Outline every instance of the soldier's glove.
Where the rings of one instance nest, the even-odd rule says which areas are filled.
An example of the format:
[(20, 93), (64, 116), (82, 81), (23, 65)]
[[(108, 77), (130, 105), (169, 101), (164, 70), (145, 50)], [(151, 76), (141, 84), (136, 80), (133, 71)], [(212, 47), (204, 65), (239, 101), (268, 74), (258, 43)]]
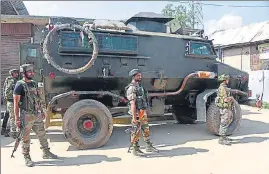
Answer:
[(228, 97), (224, 99), (224, 102), (231, 102), (232, 98), (230, 97)]
[(43, 120), (45, 119), (45, 114), (44, 113), (40, 113), (39, 116), (40, 119)]
[(136, 119), (132, 119), (132, 124), (137, 125), (138, 125), (138, 120)]

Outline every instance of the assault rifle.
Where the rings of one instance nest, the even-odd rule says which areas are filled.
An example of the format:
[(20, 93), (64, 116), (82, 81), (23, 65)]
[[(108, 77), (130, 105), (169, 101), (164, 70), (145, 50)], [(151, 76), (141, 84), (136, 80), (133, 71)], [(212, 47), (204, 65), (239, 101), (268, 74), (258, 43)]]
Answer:
[(25, 128), (22, 122), (21, 121), (20, 130), (16, 139), (15, 145), (13, 151), (11, 155), (11, 158), (14, 158), (14, 154), (13, 156), (14, 153), (17, 149), (21, 140), (25, 130)]
[[(133, 126), (131, 126), (133, 127), (126, 130), (125, 131), (126, 133), (130, 133), (132, 132), (135, 134), (133, 135), (137, 135), (138, 133), (141, 129), (141, 121), (144, 114), (145, 110), (140, 110), (138, 115), (139, 117), (138, 124)], [(132, 140), (131, 139), (131, 143), (129, 147), (127, 152), (130, 153), (130, 148), (131, 150), (133, 139), (134, 141), (135, 136), (134, 136)]]

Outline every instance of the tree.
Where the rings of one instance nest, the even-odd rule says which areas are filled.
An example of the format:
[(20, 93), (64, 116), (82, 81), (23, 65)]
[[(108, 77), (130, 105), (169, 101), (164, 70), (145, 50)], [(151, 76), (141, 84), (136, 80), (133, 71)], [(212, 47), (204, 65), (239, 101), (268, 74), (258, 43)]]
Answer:
[(167, 17), (171, 17), (175, 19), (171, 21), (170, 20), (169, 25), (173, 31), (177, 30), (179, 28), (189, 28), (194, 29), (196, 22), (197, 18), (198, 20), (198, 13), (197, 15), (194, 6), (194, 4), (191, 4), (191, 5), (187, 7), (182, 5), (174, 6), (171, 4), (169, 4), (165, 6), (166, 7), (162, 10), (162, 14)]
[(186, 7), (182, 5), (174, 6), (171, 4), (167, 4), (163, 10), (162, 9), (162, 14), (167, 17), (171, 17), (175, 19), (171, 21), (170, 20), (169, 24), (172, 29), (179, 28), (191, 28), (190, 24), (190, 20), (187, 9)]

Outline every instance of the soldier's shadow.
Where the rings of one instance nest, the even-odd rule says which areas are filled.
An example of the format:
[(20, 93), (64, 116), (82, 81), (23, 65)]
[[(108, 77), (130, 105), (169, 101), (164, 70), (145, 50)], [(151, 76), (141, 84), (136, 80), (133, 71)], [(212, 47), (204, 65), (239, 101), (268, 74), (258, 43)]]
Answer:
[(267, 137), (262, 137), (254, 136), (252, 137), (246, 137), (239, 139), (237, 139), (233, 138), (233, 141), (230, 143), (235, 144), (240, 144), (255, 143), (259, 143), (269, 140), (269, 138)]
[(146, 159), (147, 158), (156, 158), (167, 157), (171, 158), (177, 156), (181, 156), (192, 155), (200, 153), (206, 152), (210, 151), (208, 149), (204, 149), (191, 147), (181, 147), (177, 148), (173, 148), (170, 150), (160, 150), (159, 153), (147, 153)]
[(35, 162), (35, 165), (38, 166), (78, 166), (83, 165), (100, 163), (104, 161), (109, 162), (114, 162), (121, 161), (121, 158), (115, 157), (108, 157), (105, 155), (80, 155), (76, 157), (59, 157), (58, 159), (54, 160), (49, 160), (39, 161)]

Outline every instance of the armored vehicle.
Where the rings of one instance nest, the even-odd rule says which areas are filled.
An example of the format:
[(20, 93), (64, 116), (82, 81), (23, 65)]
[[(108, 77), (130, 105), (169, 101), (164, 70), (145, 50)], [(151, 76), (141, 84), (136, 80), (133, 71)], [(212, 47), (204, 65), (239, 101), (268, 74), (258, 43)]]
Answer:
[(148, 90), (150, 107), (148, 111), (148, 117), (162, 116), (166, 113), (172, 113), (177, 122), (184, 124), (199, 121), (206, 122), (209, 130), (214, 134), (218, 135), (219, 123), (219, 112), (215, 105), (214, 100), (219, 83), (217, 79), (218, 75), (228, 73), (232, 77), (230, 87), (236, 99), (234, 110), (234, 119), (228, 133), (230, 136), (237, 128), (241, 119), (241, 111), (238, 103), (248, 99), (248, 74), (218, 61), (216, 52), (213, 47), (212, 41), (205, 37), (201, 36), (184, 35), (170, 32), (165, 24), (173, 19), (146, 13), (139, 13), (123, 23), (118, 21), (98, 20), (91, 22), (80, 23), (73, 18), (51, 18), (48, 27), (42, 31), (43, 37), (41, 44), (21, 44), (21, 63), (34, 63), (36, 74), (36, 79), (39, 83), (39, 88), (42, 93), (47, 106), (46, 126), (53, 125), (51, 119), (56, 115), (60, 116), (64, 136), (72, 145), (80, 149), (102, 147), (109, 139), (113, 129), (113, 118), (126, 114), (128, 107), (128, 103), (125, 97), (125, 88), (131, 80), (127, 73), (134, 68), (138, 68), (142, 71), (144, 87)]

